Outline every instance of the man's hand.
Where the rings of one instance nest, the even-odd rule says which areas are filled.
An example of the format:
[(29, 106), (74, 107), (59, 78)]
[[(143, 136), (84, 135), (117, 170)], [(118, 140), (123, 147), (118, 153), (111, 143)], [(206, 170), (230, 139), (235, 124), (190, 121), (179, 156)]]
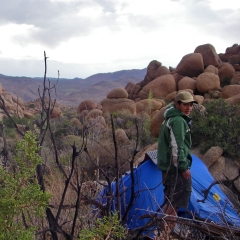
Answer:
[(190, 179), (191, 177), (191, 173), (189, 169), (188, 169), (184, 172), (182, 172), (183, 177), (187, 179)]

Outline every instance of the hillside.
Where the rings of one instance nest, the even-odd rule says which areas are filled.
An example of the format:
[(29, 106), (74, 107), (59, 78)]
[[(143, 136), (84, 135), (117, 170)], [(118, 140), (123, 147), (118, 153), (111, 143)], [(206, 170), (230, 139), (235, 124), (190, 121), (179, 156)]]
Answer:
[[(146, 73), (146, 68), (144, 69), (123, 70), (119, 71), (110, 73), (99, 73), (91, 76), (85, 79), (78, 78), (70, 79), (59, 79), (56, 89), (57, 90), (57, 94), (56, 98), (59, 103), (75, 107), (82, 101), (86, 99), (91, 99), (97, 102), (103, 99), (110, 90), (117, 87), (125, 87), (128, 82), (132, 82), (136, 83), (142, 81)], [(15, 77), (11, 76), (7, 76), (0, 74), (0, 82), (4, 89), (22, 98), (24, 102), (30, 101), (39, 97), (38, 92), (38, 88), (42, 86), (43, 78)], [(53, 79), (50, 78), (51, 83), (53, 84), (57, 82), (57, 78)]]

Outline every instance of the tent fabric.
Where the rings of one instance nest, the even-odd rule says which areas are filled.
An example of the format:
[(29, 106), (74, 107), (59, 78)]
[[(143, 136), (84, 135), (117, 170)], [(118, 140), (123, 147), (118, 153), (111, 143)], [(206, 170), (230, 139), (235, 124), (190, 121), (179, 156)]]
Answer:
[[(121, 197), (121, 213), (123, 217), (132, 197), (132, 191), (131, 186), (134, 185), (134, 199), (131, 205), (130, 210), (127, 216), (127, 227), (132, 230), (140, 227), (144, 225), (148, 222), (147, 218), (139, 219), (145, 214), (152, 214), (157, 212), (161, 213), (161, 207), (164, 201), (164, 197), (162, 181), (162, 174), (155, 163), (150, 159), (145, 161), (134, 170), (134, 182), (132, 182), (130, 173), (122, 177), (122, 178), (119, 182)], [(207, 198), (204, 203), (197, 200), (203, 200), (204, 196), (202, 190), (207, 189), (214, 180), (204, 163), (199, 158), (192, 154), (193, 161), (191, 169), (192, 177), (192, 191), (188, 209), (193, 215), (220, 224), (226, 223), (237, 226), (240, 226), (240, 220), (239, 216), (233, 207), (233, 205), (218, 185), (214, 185), (210, 190)], [(104, 189), (100, 194), (103, 200), (107, 193), (108, 189)], [(112, 183), (112, 189), (113, 193), (116, 193), (116, 183)], [(112, 211), (116, 210), (115, 207), (116, 202), (112, 204)], [(184, 213), (187, 209), (179, 209), (179, 213)], [(150, 154), (146, 156), (152, 155)]]

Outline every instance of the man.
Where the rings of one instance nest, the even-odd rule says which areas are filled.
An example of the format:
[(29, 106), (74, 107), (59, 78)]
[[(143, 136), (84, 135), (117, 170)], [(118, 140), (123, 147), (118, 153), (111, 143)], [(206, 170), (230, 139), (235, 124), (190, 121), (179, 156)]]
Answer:
[[(192, 143), (191, 140), (190, 127), (191, 119), (189, 116), (193, 108), (193, 103), (197, 103), (189, 92), (185, 91), (182, 91), (177, 94), (174, 102), (165, 110), (164, 115), (165, 120), (162, 125), (159, 136), (158, 143), (158, 167), (162, 172), (164, 189), (165, 199), (163, 210), (165, 214), (176, 217), (177, 215), (178, 208), (187, 208), (190, 197), (192, 186), (192, 182), (190, 169), (192, 162), (190, 151)], [(170, 229), (173, 230), (175, 226), (175, 222), (169, 225)]]

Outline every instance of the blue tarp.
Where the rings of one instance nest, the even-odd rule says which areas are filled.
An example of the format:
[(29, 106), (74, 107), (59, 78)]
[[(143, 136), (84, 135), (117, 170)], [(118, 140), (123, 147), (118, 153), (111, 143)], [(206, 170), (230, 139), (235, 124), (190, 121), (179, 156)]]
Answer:
[[(131, 186), (134, 185), (134, 191), (135, 197), (127, 217), (127, 225), (129, 229), (134, 229), (142, 226), (149, 220), (138, 218), (148, 213), (154, 213), (159, 210), (159, 209), (163, 203), (164, 199), (162, 180), (162, 176), (161, 172), (157, 167), (152, 160), (149, 159), (137, 167), (134, 171), (134, 177), (135, 181), (133, 185), (130, 174), (125, 175), (120, 181), (121, 205), (122, 216), (124, 215), (129, 203), (131, 195)], [(208, 196), (204, 203), (197, 201), (203, 199), (204, 197), (202, 190), (207, 189), (214, 180), (204, 163), (199, 158), (192, 154), (193, 162), (191, 169), (192, 177), (192, 191), (188, 209), (194, 215), (220, 224), (226, 222), (233, 225), (240, 226), (240, 219), (238, 213), (233, 209), (233, 205), (218, 185), (214, 185), (209, 192)], [(116, 183), (112, 183), (112, 189), (115, 194), (116, 191)], [(104, 189), (100, 195), (105, 198), (107, 189)], [(179, 209), (180, 213), (186, 212), (186, 209)], [(112, 211), (115, 208), (114, 203), (112, 205)], [(217, 193), (217, 197), (215, 201), (214, 195), (216, 196)]]

